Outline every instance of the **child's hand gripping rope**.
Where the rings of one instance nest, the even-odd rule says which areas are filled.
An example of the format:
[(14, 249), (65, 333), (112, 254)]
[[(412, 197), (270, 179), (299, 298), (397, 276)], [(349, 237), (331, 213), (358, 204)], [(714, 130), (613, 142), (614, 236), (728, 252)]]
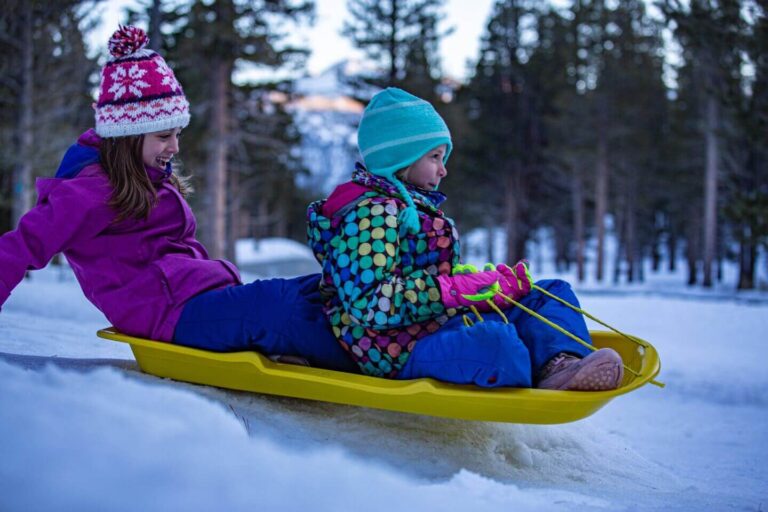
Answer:
[[(483, 271), (479, 271), (474, 265), (467, 264), (454, 266), (452, 277), (446, 279), (469, 276), (477, 278), (475, 283), (484, 282), (497, 274), (501, 276), (498, 281), (474, 288), (474, 293), (466, 294), (457, 294), (466, 302), (462, 304), (470, 308), (480, 322), (484, 321), (479, 311), (496, 311), (507, 324), (508, 320), (499, 306), (510, 304), (519, 308), (589, 349), (595, 351), (595, 347), (518, 302), (534, 289), (595, 321), (637, 344), (643, 346), (645, 342), (626, 334), (598, 319), (582, 309), (573, 305), (533, 283), (526, 260), (522, 260), (511, 267), (504, 264), (494, 265), (489, 263), (485, 265)], [(467, 326), (474, 324), (468, 315), (464, 315), (464, 322)], [(636, 376), (640, 375), (635, 371), (624, 364), (624, 369)], [(655, 380), (650, 383), (664, 388), (664, 384)], [(444, 284), (441, 280), (441, 292)]]
[(505, 297), (511, 297), (518, 301), (530, 292), (532, 285), (532, 281), (525, 261), (521, 261), (512, 266), (487, 264), (481, 272), (474, 265), (455, 265), (452, 276), (438, 276), (443, 304), (448, 308), (461, 306), (468, 307), (480, 318), (479, 311), (487, 312), (496, 311), (506, 322), (506, 317), (501, 311), (500, 307), (508, 307)]

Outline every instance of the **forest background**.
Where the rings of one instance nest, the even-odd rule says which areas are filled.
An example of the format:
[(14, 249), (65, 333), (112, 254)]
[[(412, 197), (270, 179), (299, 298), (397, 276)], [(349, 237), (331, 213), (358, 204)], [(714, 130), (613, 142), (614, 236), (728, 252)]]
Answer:
[[(756, 266), (768, 253), (768, 3), (764, 0), (582, 0), (564, 1), (501, 0), (494, 2), (467, 80), (456, 80), (443, 74), (438, 47), (447, 34), (444, 0), (346, 0), (343, 35), (367, 57), (368, 66), (344, 80), (344, 99), (362, 108), (377, 88), (397, 85), (432, 102), (449, 123), (456, 146), (449, 165), (450, 177), (441, 188), (450, 198), (449, 212), (463, 230), (502, 228), (507, 262), (525, 256), (526, 244), (545, 228), (552, 234), (557, 268), (575, 268), (577, 279), (642, 281), (646, 260), (653, 271), (686, 263), (688, 284), (712, 287), (722, 276), (723, 262), (738, 262), (738, 289), (768, 286), (756, 280)], [(124, 21), (147, 28), (151, 47), (161, 52), (175, 71), (192, 105), (192, 120), (182, 139), (183, 172), (191, 176), (196, 190), (191, 199), (198, 220), (199, 234), (212, 256), (233, 258), (235, 239), (286, 236), (303, 242), (305, 205), (319, 195), (302, 177), (323, 171), (320, 159), (304, 159), (300, 81), (310, 48), (298, 46), (290, 35), (312, 24), (315, 2), (308, 0), (143, 0), (140, 7), (126, 12)], [(85, 41), (100, 21), (92, 15), (98, 0), (6, 0), (0, 16), (0, 233), (13, 228), (22, 214), (34, 205), (34, 177), (51, 175), (69, 144), (94, 122), (91, 107), (105, 55), (89, 56)], [(605, 276), (606, 229), (610, 226), (618, 242), (613, 276)], [(259, 81), (241, 79), (247, 69), (259, 69)], [(354, 159), (354, 139), (340, 141)], [(494, 237), (488, 236), (488, 254), (494, 254)], [(587, 261), (587, 243), (595, 247)]]

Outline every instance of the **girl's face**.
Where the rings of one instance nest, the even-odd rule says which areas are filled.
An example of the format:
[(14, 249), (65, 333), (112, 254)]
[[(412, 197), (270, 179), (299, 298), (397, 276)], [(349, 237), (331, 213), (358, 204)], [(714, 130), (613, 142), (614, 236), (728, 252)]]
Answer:
[(435, 190), (438, 186), (441, 180), (448, 174), (443, 162), (447, 146), (443, 144), (429, 151), (413, 164), (405, 171), (404, 178), (407, 182), (425, 190)]
[(164, 170), (173, 157), (179, 150), (179, 137), (181, 133), (181, 128), (175, 128), (158, 132), (146, 133), (144, 137), (142, 152), (143, 163), (147, 166), (162, 169)]

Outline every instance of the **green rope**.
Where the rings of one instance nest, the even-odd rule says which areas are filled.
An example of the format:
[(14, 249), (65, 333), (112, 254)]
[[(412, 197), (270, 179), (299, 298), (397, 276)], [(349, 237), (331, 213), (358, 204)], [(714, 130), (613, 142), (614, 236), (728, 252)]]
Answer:
[[(639, 345), (644, 348), (649, 348), (648, 343), (625, 333), (615, 328), (590, 314), (586, 311), (574, 305), (538, 286), (532, 283), (532, 288), (537, 290), (547, 296), (554, 299), (575, 311), (576, 311), (584, 315), (603, 326), (608, 328), (626, 339)], [(648, 382), (661, 388), (665, 387), (665, 383), (652, 379)], [(631, 370), (629, 371), (637, 375), (639, 375)], [(624, 368), (629, 370), (625, 364)]]
[[(501, 293), (498, 294), (508, 302), (520, 308), (525, 312), (538, 319), (544, 323), (579, 343), (592, 351), (598, 350), (593, 346), (580, 338), (542, 316), (511, 298)], [(623, 364), (624, 369), (639, 378), (640, 374), (632, 369)]]
[(563, 299), (534, 284), (532, 288), (537, 290), (547, 296), (556, 300), (570, 308), (580, 313), (603, 326), (606, 327), (620, 335), (626, 339), (639, 345), (645, 348), (648, 348), (648, 343), (622, 332), (608, 324), (595, 317), (584, 310), (576, 306), (569, 303)]
[[(484, 300), (490, 304), (493, 310), (503, 318), (504, 322), (509, 323), (503, 312), (492, 302), (491, 297), (496, 294), (506, 301), (516, 306), (554, 329), (593, 351), (597, 350), (594, 346), (511, 298), (501, 292), (499, 284), (495, 283), (478, 295), (462, 295), (467, 299), (479, 302)], [(532, 283), (532, 288), (570, 308), (618, 334), (628, 340), (644, 348), (649, 348), (649, 343), (629, 335), (617, 329), (597, 318), (580, 308)], [(460, 265), (461, 273), (470, 273), (478, 270), (470, 265)], [(469, 307), (481, 323), (485, 321), (474, 305)], [(635, 376), (640, 378), (640, 374), (622, 363), (624, 369)], [(664, 383), (651, 379), (650, 383), (662, 388), (666, 387)], [(474, 325), (467, 315), (463, 315), (465, 325), (470, 326)]]

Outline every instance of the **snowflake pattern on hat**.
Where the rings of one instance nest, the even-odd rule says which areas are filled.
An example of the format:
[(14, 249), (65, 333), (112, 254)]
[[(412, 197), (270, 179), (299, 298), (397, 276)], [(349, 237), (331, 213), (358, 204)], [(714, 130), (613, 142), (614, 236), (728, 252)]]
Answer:
[(157, 64), (156, 72), (163, 76), (161, 83), (162, 85), (170, 87), (174, 92), (180, 90), (180, 86), (173, 73), (169, 66), (162, 59), (155, 63)]
[(98, 101), (95, 105), (95, 130), (101, 137), (117, 137), (141, 134), (186, 127), (190, 121), (189, 106), (182, 88), (173, 72), (160, 55), (153, 51), (145, 48), (149, 40), (143, 30), (133, 26), (121, 27), (113, 35), (109, 42), (111, 57), (102, 71)]
[(141, 89), (150, 87), (150, 84), (140, 79), (147, 73), (147, 70), (141, 69), (135, 64), (126, 71), (126, 67), (117, 67), (110, 77), (114, 83), (107, 91), (113, 94), (114, 99), (120, 99), (127, 91), (140, 98), (142, 97)]

